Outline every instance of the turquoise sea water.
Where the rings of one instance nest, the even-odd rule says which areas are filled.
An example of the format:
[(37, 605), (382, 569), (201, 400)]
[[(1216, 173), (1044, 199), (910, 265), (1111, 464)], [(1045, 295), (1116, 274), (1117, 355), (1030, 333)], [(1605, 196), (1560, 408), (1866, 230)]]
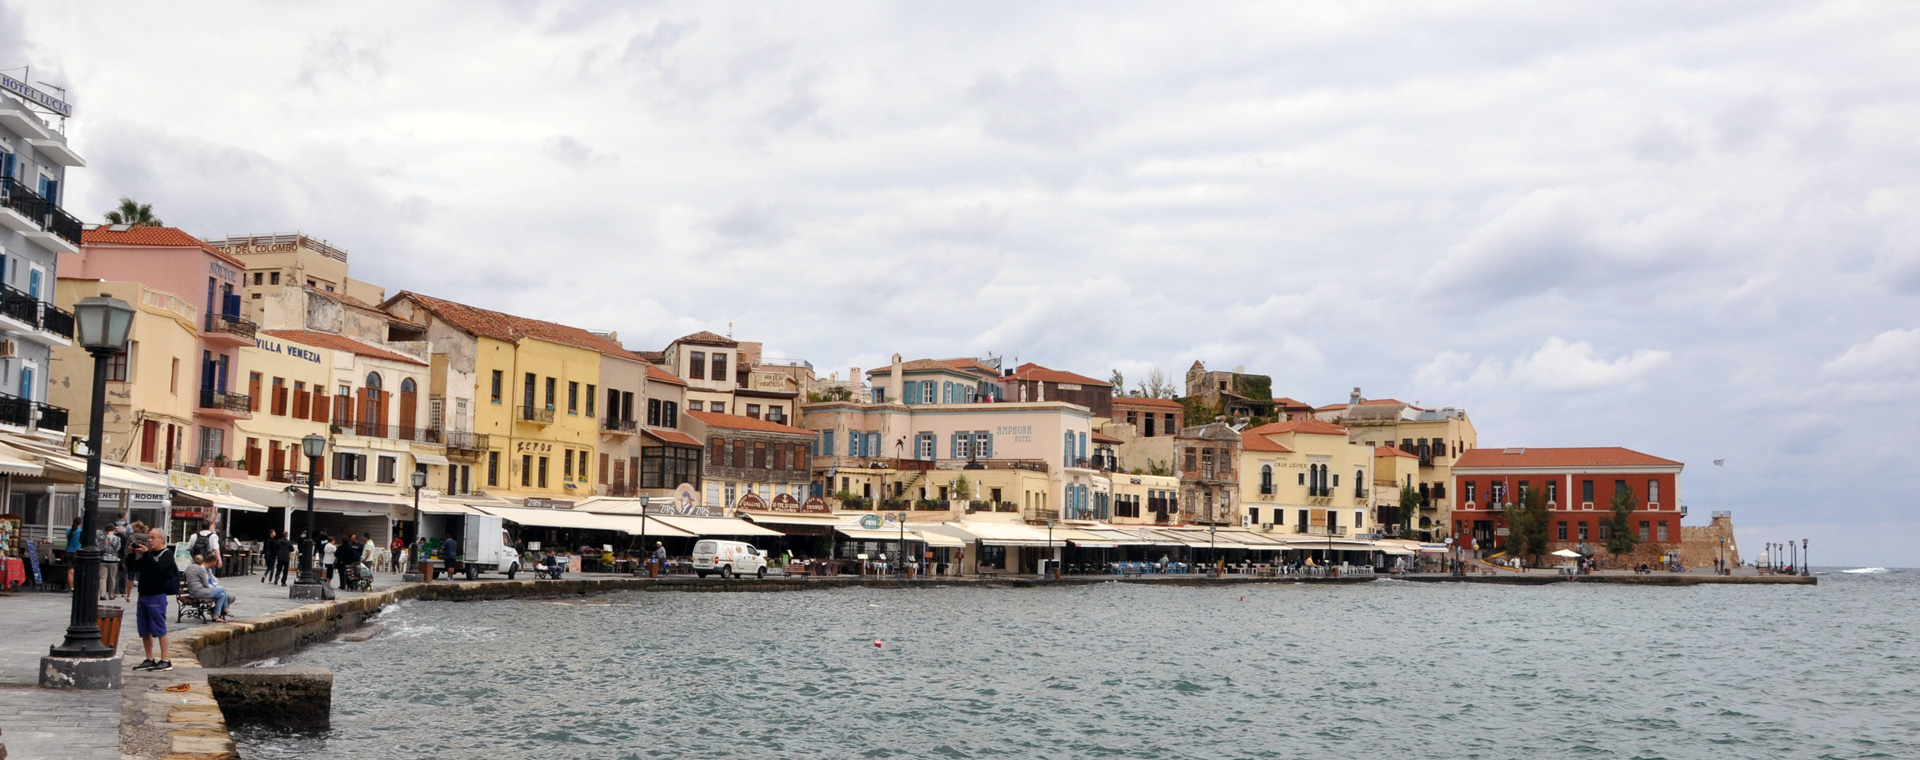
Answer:
[(1920, 571), (1825, 575), (1818, 587), (1629, 587), (1575, 584), (1523, 587), (1464, 584), (1260, 585), (1195, 588), (1118, 584), (1047, 589), (836, 590), (777, 594), (631, 593), (585, 598), (477, 603), (405, 603), (385, 613), (372, 640), (323, 644), (279, 661), (335, 671), (334, 728), (315, 735), (244, 726), (236, 729), (246, 758), (1000, 757), (1257, 758), (1283, 757), (1634, 758), (1920, 757)]

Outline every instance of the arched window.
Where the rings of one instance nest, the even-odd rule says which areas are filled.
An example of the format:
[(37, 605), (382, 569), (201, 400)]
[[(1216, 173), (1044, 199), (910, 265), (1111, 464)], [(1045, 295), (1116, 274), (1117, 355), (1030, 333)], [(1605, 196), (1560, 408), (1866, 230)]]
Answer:
[(1271, 465), (1262, 465), (1261, 470), (1261, 494), (1273, 494), (1273, 474)]
[(382, 388), (382, 381), (377, 372), (370, 372), (367, 376), (365, 386), (369, 388)]
[(415, 381), (411, 378), (404, 378), (401, 387), (401, 392), (410, 394), (416, 392), (416, 388)]

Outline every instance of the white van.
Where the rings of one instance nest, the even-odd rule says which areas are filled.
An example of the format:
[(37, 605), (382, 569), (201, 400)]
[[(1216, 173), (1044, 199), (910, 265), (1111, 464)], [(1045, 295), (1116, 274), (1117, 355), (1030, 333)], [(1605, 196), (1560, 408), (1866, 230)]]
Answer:
[(758, 548), (743, 542), (707, 539), (696, 542), (691, 557), (697, 577), (705, 578), (710, 572), (718, 572), (724, 579), (738, 575), (751, 574), (758, 578), (765, 578), (767, 570), (767, 558)]

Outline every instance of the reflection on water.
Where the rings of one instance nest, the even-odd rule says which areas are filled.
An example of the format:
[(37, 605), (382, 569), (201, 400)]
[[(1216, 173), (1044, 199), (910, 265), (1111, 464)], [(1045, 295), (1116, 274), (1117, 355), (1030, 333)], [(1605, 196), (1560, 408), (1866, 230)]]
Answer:
[(570, 601), (402, 604), (381, 615), (382, 630), (367, 642), (333, 642), (282, 659), (284, 664), (326, 667), (336, 672), (333, 729), (311, 736), (244, 727), (236, 732), (247, 758), (488, 757), (994, 757), (1263, 758), (1276, 756), (1725, 758), (1803, 756), (1920, 757), (1920, 573), (1827, 574), (1819, 587), (1635, 588), (1571, 584), (1525, 588), (1383, 581), (1356, 586), (1292, 584), (1199, 588), (1114, 584), (1048, 589), (837, 590), (773, 594), (628, 593)]

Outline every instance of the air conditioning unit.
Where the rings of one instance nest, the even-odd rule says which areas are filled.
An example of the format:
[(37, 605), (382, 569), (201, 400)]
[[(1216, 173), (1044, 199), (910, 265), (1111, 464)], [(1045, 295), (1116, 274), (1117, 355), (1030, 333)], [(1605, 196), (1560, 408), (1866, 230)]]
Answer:
[(1262, 523), (1260, 527), (1263, 532), (1272, 532), (1274, 525), (1271, 523)]
[(0, 358), (16, 358), (18, 355), (16, 342), (11, 339), (0, 340)]

